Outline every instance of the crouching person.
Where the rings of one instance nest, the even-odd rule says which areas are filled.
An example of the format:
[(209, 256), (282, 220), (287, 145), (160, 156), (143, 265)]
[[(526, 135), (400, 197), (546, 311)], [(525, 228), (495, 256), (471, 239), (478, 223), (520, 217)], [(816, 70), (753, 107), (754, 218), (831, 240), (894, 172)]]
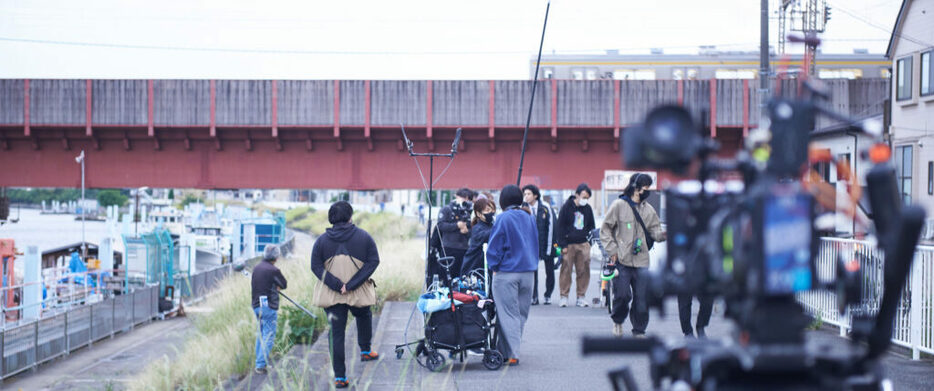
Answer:
[(255, 371), (259, 374), (265, 374), (277, 327), (277, 312), (279, 305), (279, 289), (287, 288), (287, 281), (275, 264), (280, 255), (280, 249), (274, 245), (267, 245), (264, 249), (263, 261), (256, 265), (253, 270), (251, 284), (252, 305), (259, 324), (259, 333), (256, 340), (256, 352)]
[(329, 341), (336, 388), (346, 388), (349, 384), (346, 376), (344, 340), (348, 311), (356, 318), (361, 361), (375, 360), (379, 357), (377, 353), (371, 351), (372, 321), (371, 306), (376, 304), (375, 282), (370, 278), (380, 262), (376, 244), (368, 233), (354, 225), (351, 221), (353, 210), (349, 203), (342, 201), (331, 205), (328, 214), (328, 220), (333, 226), (317, 239), (312, 249), (311, 264), (312, 271), (319, 280), (314, 290), (314, 304), (324, 309), (327, 314), (330, 328)]

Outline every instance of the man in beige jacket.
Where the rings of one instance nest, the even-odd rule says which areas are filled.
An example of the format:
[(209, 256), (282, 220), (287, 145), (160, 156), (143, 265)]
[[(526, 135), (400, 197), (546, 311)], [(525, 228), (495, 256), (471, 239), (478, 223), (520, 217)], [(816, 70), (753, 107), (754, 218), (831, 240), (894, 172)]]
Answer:
[(623, 323), (630, 313), (634, 337), (644, 337), (649, 319), (648, 309), (645, 302), (646, 281), (639, 275), (639, 271), (649, 267), (649, 251), (654, 241), (666, 241), (666, 233), (662, 230), (658, 216), (654, 208), (647, 202), (650, 192), (649, 188), (653, 182), (649, 174), (637, 173), (630, 178), (629, 184), (620, 198), (612, 203), (601, 226), (600, 238), (618, 273), (613, 282), (614, 289), (613, 310), (611, 317), (614, 323), (613, 334), (618, 337), (623, 335)]

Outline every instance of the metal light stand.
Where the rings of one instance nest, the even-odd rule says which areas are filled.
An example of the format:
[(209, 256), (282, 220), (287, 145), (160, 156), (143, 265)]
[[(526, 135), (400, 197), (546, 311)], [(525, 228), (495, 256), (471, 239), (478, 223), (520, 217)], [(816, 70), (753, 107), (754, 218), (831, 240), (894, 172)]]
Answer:
[(432, 222), (431, 194), (433, 190), (433, 165), (435, 157), (447, 157), (453, 160), (457, 152), (462, 132), (462, 128), (457, 128), (455, 138), (452, 144), (450, 153), (416, 153), (414, 150), (414, 143), (408, 138), (403, 124), (401, 127), (403, 137), (410, 156), (414, 158), (421, 157), (429, 157), (429, 167), (428, 190), (427, 198), (428, 204), (428, 218), (426, 228), (426, 261), (425, 268), (426, 284), (425, 288), (428, 288), (427, 284), (428, 266), (427, 258), (430, 258), (430, 241)]

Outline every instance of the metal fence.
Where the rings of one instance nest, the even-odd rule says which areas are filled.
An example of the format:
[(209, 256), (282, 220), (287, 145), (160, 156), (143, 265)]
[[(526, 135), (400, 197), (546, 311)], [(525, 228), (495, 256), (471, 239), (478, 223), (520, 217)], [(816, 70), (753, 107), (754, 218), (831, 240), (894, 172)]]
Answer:
[[(824, 291), (806, 292), (798, 295), (798, 300), (809, 313), (827, 323), (838, 327), (841, 335), (845, 335), (852, 327), (852, 315), (858, 312), (876, 314), (880, 304), (884, 280), (883, 276), (884, 254), (870, 242), (844, 239), (822, 238), (817, 260), (817, 276), (822, 282), (834, 279), (836, 258), (841, 255), (846, 259), (855, 259), (859, 261), (862, 272), (862, 296), (860, 302), (843, 315), (838, 312), (835, 293)], [(913, 359), (919, 359), (922, 352), (934, 355), (934, 246), (917, 246), (914, 262), (896, 314), (892, 339), (893, 343), (911, 349)]]
[[(159, 317), (160, 284), (153, 284), (137, 288), (126, 294), (112, 296), (91, 304), (76, 306), (65, 311), (5, 328), (0, 328), (0, 380), (4, 379), (81, 348), (100, 340), (131, 329), (135, 326)], [(227, 264), (189, 276), (180, 276), (175, 279), (175, 288), (181, 300), (190, 301), (202, 298), (224, 278), (232, 272), (232, 264)], [(290, 249), (295, 236), (286, 242)]]
[(175, 281), (175, 288), (180, 297), (187, 301), (199, 299), (205, 296), (207, 292), (214, 288), (218, 282), (231, 273), (232, 269), (232, 264), (225, 264), (213, 269), (194, 274), (189, 277), (187, 276), (177, 277)]
[(48, 317), (0, 331), (0, 379), (4, 379), (59, 357), (67, 355), (76, 350), (113, 335), (130, 330), (135, 326), (149, 321), (158, 316), (159, 286), (148, 286), (123, 295), (118, 295), (93, 304), (82, 306)]

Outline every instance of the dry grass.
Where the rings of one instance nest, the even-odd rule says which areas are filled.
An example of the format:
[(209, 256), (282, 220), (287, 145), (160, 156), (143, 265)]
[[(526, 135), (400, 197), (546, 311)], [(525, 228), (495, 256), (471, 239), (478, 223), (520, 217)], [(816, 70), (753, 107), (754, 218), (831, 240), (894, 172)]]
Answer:
[[(241, 378), (251, 371), (255, 360), (254, 345), (258, 326), (250, 306), (250, 290), (249, 279), (239, 274), (233, 274), (221, 282), (213, 295), (199, 306), (210, 308), (209, 312), (192, 315), (194, 328), (184, 345), (177, 347), (178, 353), (174, 359), (164, 358), (153, 363), (129, 385), (131, 390), (219, 389), (231, 380)], [(420, 292), (424, 270), (424, 261), (420, 258), (423, 242), (416, 239), (377, 240), (382, 261), (373, 278), (377, 281), (378, 311), (386, 300), (414, 300)], [(319, 331), (325, 326), (323, 310), (311, 307), (313, 287), (317, 280), (309, 270), (310, 240), (306, 239), (296, 242), (296, 254), (278, 263), (289, 282), (289, 288), (284, 292), (307, 308), (313, 309), (318, 315), (318, 321), (313, 322), (300, 312), (288, 309), (292, 305), (283, 299), (279, 313), (279, 328), (273, 354), (273, 360), (287, 352), (295, 342), (289, 337), (295, 334), (293, 328), (312, 327)]]

